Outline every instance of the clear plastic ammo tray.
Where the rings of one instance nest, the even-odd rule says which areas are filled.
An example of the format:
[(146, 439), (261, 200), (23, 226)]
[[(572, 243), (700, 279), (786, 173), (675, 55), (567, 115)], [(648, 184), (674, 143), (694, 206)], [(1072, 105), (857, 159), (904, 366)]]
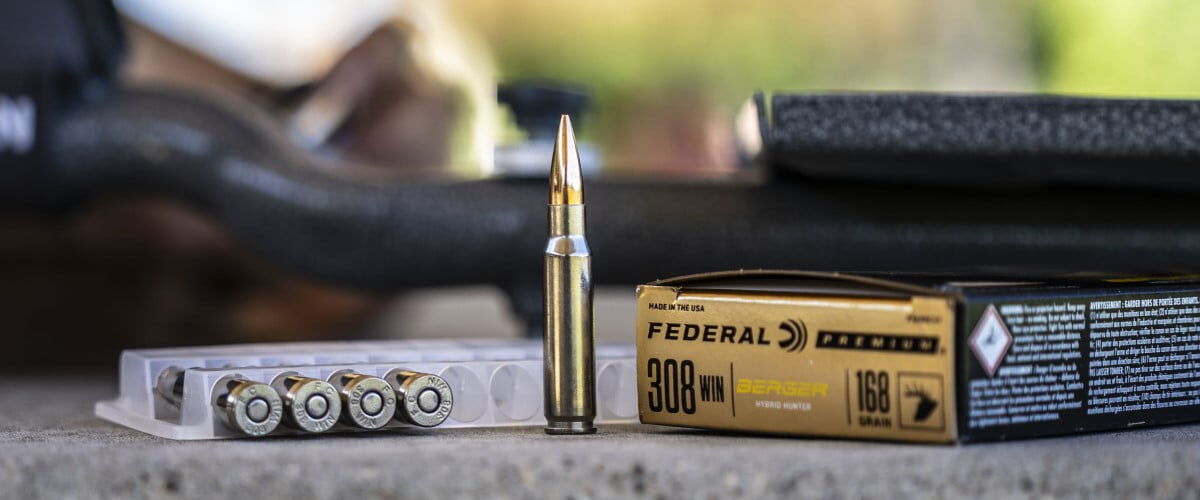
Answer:
[[(544, 426), (541, 342), (488, 340), (410, 340), (255, 344), (135, 350), (123, 351), (120, 362), (119, 397), (95, 404), (96, 416), (156, 436), (180, 440), (212, 439), (329, 432), (370, 431), (406, 427), (462, 427)], [(596, 348), (597, 423), (629, 423), (637, 421), (635, 354), (633, 344), (598, 344)]]

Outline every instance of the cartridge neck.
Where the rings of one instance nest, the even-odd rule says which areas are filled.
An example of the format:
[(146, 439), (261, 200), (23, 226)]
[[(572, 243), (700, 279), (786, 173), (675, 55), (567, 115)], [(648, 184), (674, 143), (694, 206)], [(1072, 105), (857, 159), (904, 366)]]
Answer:
[(552, 204), (547, 206), (549, 207), (549, 236), (561, 236), (574, 235), (583, 236), (585, 233), (585, 205), (581, 204)]

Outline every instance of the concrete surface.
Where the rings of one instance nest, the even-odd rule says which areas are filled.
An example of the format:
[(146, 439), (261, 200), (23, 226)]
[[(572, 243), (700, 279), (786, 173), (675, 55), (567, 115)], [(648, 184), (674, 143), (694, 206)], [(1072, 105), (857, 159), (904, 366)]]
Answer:
[(0, 385), (0, 498), (180, 497), (316, 498), (429, 498), (433, 497), (546, 498), (630, 497), (749, 498), (790, 497), (829, 498), (886, 497), (1200, 497), (1200, 426), (1183, 426), (1072, 437), (952, 447), (733, 435), (645, 426), (608, 427), (595, 436), (572, 438), (548, 437), (538, 429), (424, 431), (209, 442), (171, 442), (115, 426), (91, 416), (92, 403), (116, 393), (109, 377), (49, 378), (8, 376)]

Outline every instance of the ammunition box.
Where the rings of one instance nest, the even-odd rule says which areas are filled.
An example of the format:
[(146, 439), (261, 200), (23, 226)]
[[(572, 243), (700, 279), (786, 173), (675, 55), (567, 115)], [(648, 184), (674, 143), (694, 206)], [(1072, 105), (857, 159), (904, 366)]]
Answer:
[(872, 276), (790, 271), (731, 271), (660, 280), (637, 288), (637, 343), (639, 407), (642, 423), (722, 430), (885, 440), (952, 443), (1054, 435), (1200, 420), (1200, 283), (1183, 280), (1057, 280), (1042, 282), (947, 282), (928, 276)]

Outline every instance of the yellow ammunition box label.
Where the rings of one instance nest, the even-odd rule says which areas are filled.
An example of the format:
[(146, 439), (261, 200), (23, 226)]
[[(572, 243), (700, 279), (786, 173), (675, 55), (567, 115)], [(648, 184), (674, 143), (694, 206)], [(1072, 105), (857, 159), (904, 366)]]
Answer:
[(637, 337), (639, 412), (643, 423), (727, 430), (912, 441), (951, 442), (956, 437), (953, 370), (955, 317), (953, 299), (941, 296), (846, 296), (757, 291), (728, 291), (671, 286), (646, 285), (638, 288)]

